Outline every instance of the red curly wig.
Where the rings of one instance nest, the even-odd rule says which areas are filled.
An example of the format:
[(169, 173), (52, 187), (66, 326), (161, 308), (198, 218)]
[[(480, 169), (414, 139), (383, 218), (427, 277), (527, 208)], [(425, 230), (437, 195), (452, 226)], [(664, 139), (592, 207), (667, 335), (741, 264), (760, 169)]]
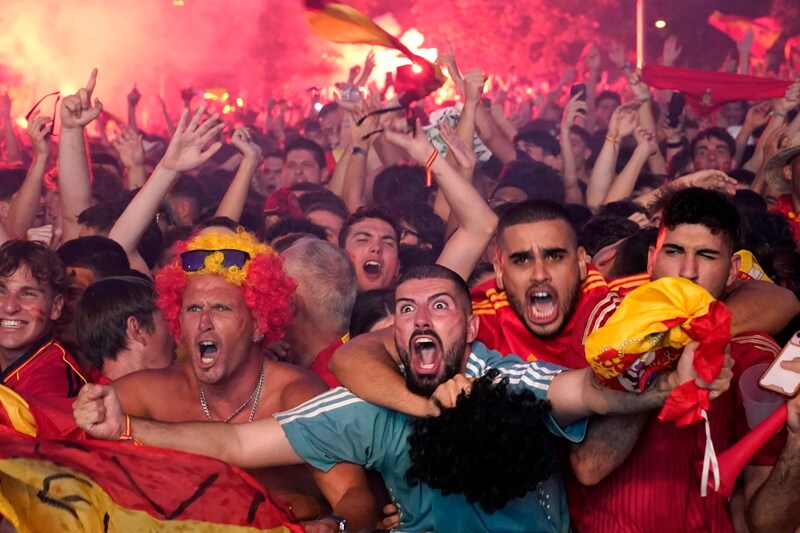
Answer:
[(182, 296), (191, 275), (218, 275), (230, 283), (241, 287), (244, 299), (254, 318), (259, 332), (263, 335), (262, 346), (283, 338), (285, 329), (291, 321), (291, 300), (297, 284), (283, 272), (281, 259), (272, 249), (261, 243), (251, 234), (240, 228), (235, 234), (215, 231), (197, 234), (187, 241), (178, 243), (178, 254), (188, 250), (213, 250), (234, 249), (247, 252), (251, 258), (242, 268), (221, 266), (221, 254), (211, 254), (206, 258), (205, 266), (196, 272), (186, 272), (182, 269), (180, 258), (170, 265), (162, 269), (156, 278), (157, 305), (162, 311), (169, 324), (170, 332), (178, 342), (180, 338), (180, 316), (182, 305)]

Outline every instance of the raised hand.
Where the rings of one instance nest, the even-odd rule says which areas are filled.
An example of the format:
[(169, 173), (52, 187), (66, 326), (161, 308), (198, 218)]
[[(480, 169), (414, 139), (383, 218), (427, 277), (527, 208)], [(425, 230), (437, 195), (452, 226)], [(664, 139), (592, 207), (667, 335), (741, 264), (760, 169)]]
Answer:
[(754, 38), (754, 33), (751, 27), (745, 33), (741, 41), (737, 41), (737, 49), (741, 55), (749, 54), (750, 50), (751, 50)]
[(91, 73), (88, 81), (85, 87), (78, 90), (78, 92), (63, 99), (60, 106), (61, 125), (62, 129), (79, 129), (84, 127), (89, 123), (97, 118), (103, 108), (102, 104), (99, 99), (95, 98), (93, 104), (92, 101), (93, 92), (96, 85), (98, 71), (95, 67)]
[(673, 181), (673, 184), (680, 187), (697, 187), (707, 189), (716, 189), (730, 195), (735, 194), (738, 182), (720, 170), (712, 169), (706, 169), (683, 176)]
[(92, 436), (99, 439), (112, 440), (118, 439), (125, 433), (126, 425), (126, 418), (113, 387), (107, 385), (87, 384), (81, 389), (76, 400), (73, 404), (73, 415), (78, 426)]
[(11, 114), (11, 99), (7, 91), (0, 94), (0, 117), (9, 118)]
[(790, 85), (786, 92), (784, 97), (773, 101), (773, 112), (786, 114), (800, 105), (800, 80)]
[(453, 128), (447, 122), (442, 121), (440, 125), (440, 130), (441, 136), (448, 148), (449, 152), (453, 154), (456, 162), (461, 169), (474, 169), (477, 163), (477, 158), (472, 147), (468, 146), (464, 141), (457, 136)]
[(637, 143), (637, 149), (647, 150), (648, 155), (653, 155), (658, 152), (658, 147), (656, 135), (652, 132), (638, 125), (634, 131), (634, 137)]
[(752, 131), (767, 123), (770, 117), (771, 101), (765, 100), (749, 108), (744, 119), (744, 125)]
[(463, 78), (464, 84), (465, 101), (473, 103), (478, 103), (482, 95), (487, 78), (485, 74), (479, 69), (476, 69), (466, 72)]
[(127, 97), (128, 104), (133, 107), (136, 107), (140, 100), (141, 95), (135, 84)]
[(252, 140), (249, 128), (241, 127), (236, 129), (231, 137), (230, 144), (236, 148), (243, 156), (245, 158), (261, 162), (262, 154), (262, 148)]
[(49, 140), (50, 126), (53, 121), (52, 117), (40, 116), (40, 109), (35, 109), (28, 119), (28, 124), (27, 133), (33, 147), (36, 156), (47, 157), (50, 151), (50, 138)]
[(584, 93), (579, 93), (572, 96), (564, 107), (564, 113), (561, 124), (562, 136), (566, 131), (567, 135), (569, 132), (569, 128), (573, 125), (578, 117), (584, 117), (588, 111), (588, 109), (586, 101), (581, 99)]
[(195, 113), (193, 118), (187, 123), (189, 112), (188, 108), (183, 110), (177, 127), (164, 156), (159, 164), (164, 169), (176, 172), (186, 172), (200, 166), (216, 153), (221, 148), (222, 143), (218, 141), (205, 148), (224, 127), (224, 123), (219, 123), (219, 116), (215, 114), (199, 125), (200, 119), (205, 112), (205, 107), (201, 106)]
[(431, 399), (439, 408), (446, 409), (455, 408), (458, 396), (462, 393), (470, 394), (473, 379), (458, 373), (455, 377), (439, 385), (434, 392)]
[(142, 140), (142, 135), (125, 126), (118, 136), (112, 142), (112, 144), (119, 154), (121, 163), (127, 168), (130, 168), (144, 165), (144, 159), (145, 155)]
[(628, 81), (631, 89), (635, 97), (640, 101), (645, 101), (650, 98), (650, 91), (649, 86), (642, 82), (642, 73), (640, 69), (637, 69), (628, 76)]
[(663, 60), (663, 64), (667, 66), (672, 66), (678, 58), (682, 51), (682, 47), (678, 45), (677, 36), (671, 35), (664, 41), (662, 54)]
[(434, 148), (428, 140), (423, 130), (421, 123), (417, 120), (415, 131), (413, 132), (402, 133), (394, 129), (386, 129), (384, 134), (388, 140), (406, 150), (411, 157), (421, 165), (425, 165), (432, 153)]
[(627, 103), (620, 106), (614, 111), (609, 122), (608, 134), (613, 138), (622, 138), (631, 134), (638, 125), (639, 121), (638, 112), (641, 102), (636, 101)]
[(57, 249), (61, 241), (62, 230), (60, 228), (56, 228), (51, 224), (31, 228), (27, 230), (26, 235), (27, 240), (35, 242), (39, 242), (53, 249)]

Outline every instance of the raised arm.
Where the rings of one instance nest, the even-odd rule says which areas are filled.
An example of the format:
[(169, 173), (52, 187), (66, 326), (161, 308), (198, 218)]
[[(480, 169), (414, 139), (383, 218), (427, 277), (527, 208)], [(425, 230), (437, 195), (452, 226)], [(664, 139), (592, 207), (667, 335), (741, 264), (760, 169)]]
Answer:
[(221, 142), (216, 142), (205, 148), (225, 126), (219, 123), (219, 118), (216, 114), (199, 126), (199, 121), (205, 110), (202, 105), (188, 122), (189, 109), (184, 109), (175, 132), (164, 156), (147, 182), (133, 199), (112, 228), (109, 237), (119, 243), (130, 257), (132, 266), (136, 263), (135, 268), (141, 268), (144, 263), (138, 255), (137, 247), (150, 221), (154, 218), (161, 202), (180, 173), (196, 168), (209, 159), (221, 146)]
[(11, 237), (22, 237), (33, 226), (39, 206), (46, 164), (50, 150), (50, 142), (49, 133), (52, 122), (52, 117), (40, 116), (38, 108), (29, 118), (27, 133), (32, 144), (34, 155), (33, 161), (17, 194), (11, 201), (6, 221), (6, 230)]
[[(493, 234), (497, 223), (496, 216), (473, 186), (469, 183), (442, 157), (435, 157), (431, 167), (435, 179), (459, 223), (457, 231), (448, 241), (436, 262), (456, 272), (465, 279), (469, 277)], [(404, 148), (418, 162), (424, 165), (436, 150), (430, 143), (418, 122), (414, 136), (387, 130), (385, 134), (388, 140)], [(464, 159), (465, 164), (472, 148), (457, 144), (458, 140), (452, 132), (443, 128), (442, 133), (446, 135), (452, 145)]]
[(635, 186), (637, 180), (646, 163), (653, 153), (658, 151), (657, 140), (654, 133), (640, 126), (634, 130), (634, 134), (637, 144), (632, 156), (621, 172), (613, 181), (603, 202), (605, 204), (612, 202), (629, 198)]
[(139, 129), (136, 120), (136, 108), (141, 98), (141, 94), (138, 90), (135, 84), (127, 96), (128, 108), (128, 127), (133, 131), (138, 133)]
[(7, 92), (3, 92), (0, 96), (0, 128), (2, 128), (2, 138), (5, 149), (4, 156), (2, 160), (7, 163), (13, 163), (22, 161), (22, 148), (16, 133), (11, 115), (11, 100)]
[[(639, 108), (639, 125), (651, 132), (657, 132), (656, 125), (650, 102), (652, 98), (649, 87), (641, 80), (642, 75), (641, 70), (636, 69), (628, 78), (631, 89), (637, 100), (643, 104)], [(667, 172), (666, 161), (664, 157), (661, 153), (656, 142), (654, 151), (650, 153), (648, 160), (650, 171), (656, 174), (665, 175)]]
[(62, 100), (60, 108), (61, 123), (58, 159), (58, 183), (62, 217), (63, 238), (65, 242), (78, 237), (80, 233), (80, 226), (77, 220), (79, 214), (91, 205), (91, 179), (87, 149), (84, 137), (84, 129), (87, 124), (96, 119), (102, 110), (102, 103), (96, 98), (91, 102), (97, 79), (97, 69), (93, 69), (86, 86), (74, 94), (66, 97)]
[(622, 139), (633, 132), (638, 123), (638, 109), (641, 104), (637, 101), (625, 104), (617, 108), (611, 116), (608, 133), (594, 166), (592, 172), (586, 195), (586, 203), (588, 208), (594, 211), (602, 204), (614, 179), (616, 162), (619, 155), (619, 146)]
[(570, 141), (569, 136), (571, 126), (575, 123), (576, 118), (583, 116), (587, 113), (587, 107), (586, 102), (582, 100), (583, 94), (576, 94), (571, 97), (565, 107), (561, 123), (560, 134), (559, 140), (561, 149), (563, 165), (562, 182), (563, 180), (565, 191), (565, 203), (571, 203), (584, 204), (583, 195), (578, 185), (578, 178), (574, 155)]
[(144, 151), (141, 134), (125, 126), (112, 143), (112, 144), (117, 151), (121, 162), (126, 169), (127, 190), (134, 190), (143, 186), (147, 178), (144, 163)]
[(231, 143), (243, 156), (237, 171), (215, 213), (217, 217), (227, 217), (237, 222), (240, 220), (251, 184), (253, 178), (257, 172), (262, 159), (262, 149), (252, 141), (248, 128), (237, 128), (231, 138)]

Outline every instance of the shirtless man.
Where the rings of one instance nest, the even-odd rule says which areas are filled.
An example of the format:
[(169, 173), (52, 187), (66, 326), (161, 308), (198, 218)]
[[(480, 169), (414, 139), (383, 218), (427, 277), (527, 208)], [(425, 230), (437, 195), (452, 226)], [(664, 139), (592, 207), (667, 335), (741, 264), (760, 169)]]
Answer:
[[(159, 306), (168, 320), (171, 333), (186, 348), (186, 358), (179, 364), (163, 369), (135, 372), (115, 381), (113, 385), (126, 412), (139, 416), (164, 421), (219, 421), (245, 424), (295, 406), (325, 390), (325, 384), (308, 371), (295, 366), (267, 360), (261, 353), (261, 345), (279, 339), (290, 319), (289, 305), (295, 284), (283, 274), (280, 260), (274, 252), (247, 233), (213, 231), (199, 234), (186, 243), (186, 249), (175, 263), (164, 268), (156, 279)], [(341, 471), (324, 474), (318, 471), (312, 473), (323, 493), (333, 505), (335, 514), (344, 516), (358, 528), (374, 524), (373, 505), (368, 490), (350, 492), (343, 500), (336, 481), (338, 477), (366, 488), (363, 469), (343, 464)], [(325, 508), (303, 470), (259, 472), (257, 476), (268, 489), (284, 500), (300, 519), (318, 518)], [(356, 498), (359, 504), (349, 507), (352, 511), (340, 510), (336, 504), (341, 500), (345, 505), (347, 498)]]

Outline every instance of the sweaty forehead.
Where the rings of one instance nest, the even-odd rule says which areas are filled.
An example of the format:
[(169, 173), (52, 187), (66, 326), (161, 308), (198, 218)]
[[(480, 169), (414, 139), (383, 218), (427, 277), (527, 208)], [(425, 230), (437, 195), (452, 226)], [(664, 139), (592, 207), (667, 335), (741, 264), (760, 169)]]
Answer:
[(577, 237), (571, 226), (563, 220), (550, 220), (536, 222), (522, 223), (506, 227), (498, 237), (498, 243), (503, 253), (512, 253), (521, 249), (560, 248), (571, 250), (577, 250)]
[(461, 305), (463, 305), (468, 302), (468, 296), (463, 294), (463, 291), (459, 289), (453, 281), (442, 278), (430, 278), (426, 279), (410, 279), (398, 285), (395, 291), (395, 298), (398, 302), (404, 300), (410, 300), (419, 304), (429, 301), (434, 296), (441, 296), (446, 297)]
[(186, 287), (183, 293), (183, 301), (192, 300), (196, 301), (205, 300), (243, 301), (243, 296), (240, 288), (228, 282), (220, 276), (209, 274), (203, 275), (189, 276)]

